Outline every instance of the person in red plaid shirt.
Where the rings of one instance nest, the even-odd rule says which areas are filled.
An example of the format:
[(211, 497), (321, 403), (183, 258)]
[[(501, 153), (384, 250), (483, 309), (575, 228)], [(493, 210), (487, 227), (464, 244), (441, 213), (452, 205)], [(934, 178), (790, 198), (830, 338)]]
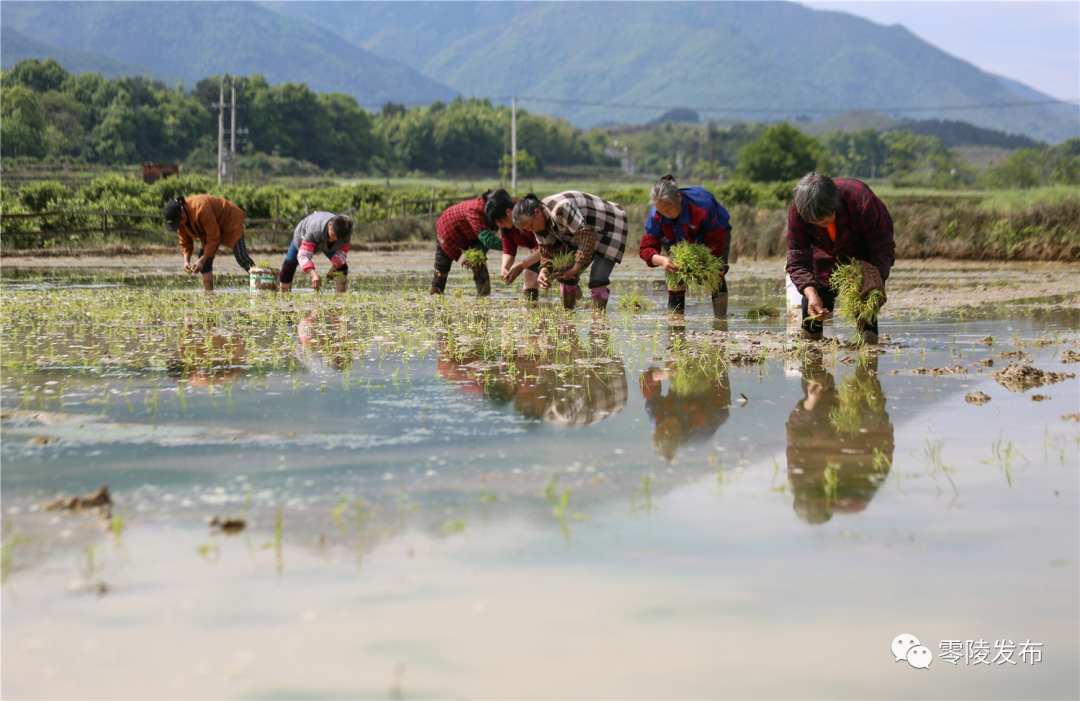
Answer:
[[(514, 206), (513, 201), (505, 190), (500, 188), (486, 193), (480, 198), (465, 201), (447, 208), (437, 221), (437, 238), (433, 278), (429, 291), (432, 295), (440, 295), (444, 293), (448, 275), (453, 262), (458, 260), (464, 250), (471, 248), (487, 250), (480, 240), (480, 234), (495, 228), (491, 216)], [(478, 297), (489, 296), (491, 291), (489, 274), (486, 265), (472, 270)], [(464, 260), (462, 266), (471, 267)]]
[[(670, 172), (662, 177), (654, 186), (650, 194), (650, 204), (654, 205), (645, 223), (645, 232), (639, 247), (639, 257), (650, 267), (661, 267), (668, 273), (677, 273), (678, 267), (668, 256), (671, 246), (687, 241), (708, 246), (713, 255), (721, 261), (723, 276), (719, 288), (712, 293), (712, 303), (715, 319), (725, 319), (727, 315), (728, 297), (726, 278), (731, 229), (729, 213), (710, 192), (700, 187), (679, 188)], [(685, 311), (686, 286), (668, 286), (668, 310), (679, 315)]]
[[(837, 265), (853, 260), (865, 262), (877, 269), (883, 286), (895, 261), (895, 246), (893, 224), (886, 206), (865, 183), (854, 179), (834, 179), (812, 171), (798, 182), (794, 190), (794, 199), (788, 215), (788, 249), (786, 270), (797, 290), (804, 296), (802, 304), (802, 336), (816, 341), (823, 337), (823, 319), (834, 309), (835, 297), (829, 286), (829, 276)], [(875, 319), (858, 329), (865, 343), (874, 344), (878, 343), (878, 325)]]

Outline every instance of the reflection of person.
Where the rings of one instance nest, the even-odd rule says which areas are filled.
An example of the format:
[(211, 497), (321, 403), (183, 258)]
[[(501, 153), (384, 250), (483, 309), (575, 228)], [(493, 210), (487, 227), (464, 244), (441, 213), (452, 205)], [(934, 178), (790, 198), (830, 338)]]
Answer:
[[(827, 522), (835, 512), (856, 513), (866, 508), (891, 466), (894, 444), (894, 430), (886, 409), (886, 399), (876, 375), (877, 357), (873, 357), (838, 385), (819, 358), (803, 368), (802, 388), (805, 395), (792, 412), (786, 425), (788, 477), (794, 493), (794, 511), (808, 524)], [(881, 456), (875, 460), (875, 448)]]
[[(223, 199), (206, 194), (175, 198), (164, 206), (163, 214), (167, 230), (177, 233), (183, 253), (183, 267), (186, 272), (201, 273), (204, 291), (214, 290), (213, 275), (213, 260), (220, 245), (231, 247), (237, 264), (246, 271), (255, 265), (247, 251), (244, 236), (244, 212), (234, 204)], [(192, 264), (193, 243), (197, 238), (201, 245), (198, 259)]]
[(186, 314), (178, 350), (178, 357), (169, 363), (170, 370), (181, 374), (190, 386), (207, 386), (225, 384), (245, 369), (246, 347), (240, 336), (223, 330), (210, 327), (207, 323), (197, 324), (191, 314)]
[(594, 195), (576, 191), (564, 191), (541, 200), (531, 193), (515, 205), (513, 211), (513, 223), (520, 228), (535, 234), (541, 250), (539, 286), (546, 290), (556, 275), (551, 261), (560, 251), (568, 249), (574, 252), (574, 262), (571, 267), (558, 273), (564, 307), (570, 309), (574, 307), (579, 293), (577, 275), (591, 264), (589, 283), (594, 308), (605, 309), (609, 298), (610, 275), (615, 265), (621, 262), (625, 250), (628, 231), (627, 217), (621, 207)]
[[(667, 255), (671, 246), (686, 241), (707, 245), (714, 256), (722, 261), (725, 277), (727, 272), (731, 230), (729, 214), (710, 192), (700, 187), (679, 188), (671, 174), (666, 174), (653, 186), (649, 199), (653, 207), (645, 223), (645, 232), (640, 245), (639, 254), (649, 267), (660, 267), (671, 273), (678, 272), (678, 267)], [(727, 314), (728, 291), (725, 278), (711, 297), (715, 318), (724, 318)], [(668, 286), (668, 310), (681, 314), (685, 309), (686, 286)]]
[[(855, 259), (869, 264), (879, 273), (882, 290), (895, 259), (895, 246), (893, 224), (886, 206), (863, 182), (852, 179), (832, 179), (819, 173), (810, 173), (800, 180), (794, 190), (794, 200), (788, 215), (788, 253), (786, 270), (797, 290), (804, 296), (802, 310), (803, 337), (813, 340), (822, 339), (822, 323), (827, 313), (834, 309), (835, 297), (829, 286), (829, 276), (837, 265)], [(878, 327), (876, 317), (872, 322), (858, 326), (864, 342), (875, 345), (878, 341)]]
[[(648, 416), (654, 427), (652, 445), (657, 454), (669, 461), (673, 459), (680, 445), (708, 441), (728, 418), (731, 394), (726, 366), (717, 377), (699, 371), (670, 364), (666, 369), (650, 367), (641, 376), (640, 385)], [(663, 394), (662, 380), (670, 381), (668, 395)]]
[[(505, 189), (500, 188), (486, 193), (479, 198), (465, 201), (447, 208), (440, 216), (436, 223), (437, 235), (434, 274), (429, 291), (431, 295), (440, 295), (444, 293), (452, 263), (460, 259), (463, 251), (472, 248), (488, 251), (481, 239), (481, 234), (495, 228), (491, 215), (496, 213), (505, 218), (505, 211), (515, 205)], [(490, 277), (486, 264), (473, 269), (469, 263), (463, 260), (461, 265), (472, 270), (478, 297), (489, 296), (491, 292)]]
[(294, 354), (301, 364), (314, 374), (321, 375), (329, 369), (340, 370), (347, 366), (348, 360), (344, 352), (344, 345), (339, 339), (348, 334), (348, 330), (337, 314), (331, 313), (326, 314), (326, 324), (320, 327), (316, 312), (310, 311), (302, 316), (296, 326), (296, 334), (298, 343), (294, 345)]
[(320, 252), (331, 261), (330, 274), (338, 273), (335, 280), (337, 293), (344, 293), (347, 289), (348, 265), (346, 259), (351, 246), (352, 222), (348, 216), (318, 210), (303, 219), (296, 225), (292, 242), (282, 265), (279, 278), (282, 292), (290, 292), (297, 267), (310, 276), (313, 289), (318, 290), (321, 286), (321, 279), (316, 271), (313, 259), (315, 253)]
[[(496, 364), (482, 361), (479, 353), (458, 359), (444, 351), (437, 362), (440, 376), (470, 394), (477, 394), (499, 405), (511, 403), (514, 411), (528, 419), (570, 426), (582, 426), (596, 423), (621, 412), (627, 402), (628, 388), (625, 368), (621, 360), (594, 356), (581, 345), (572, 327), (568, 332), (573, 348), (570, 353), (551, 354), (524, 352), (507, 358), (505, 363)], [(604, 348), (603, 343), (594, 339), (594, 348)], [(510, 364), (515, 369), (511, 375)]]

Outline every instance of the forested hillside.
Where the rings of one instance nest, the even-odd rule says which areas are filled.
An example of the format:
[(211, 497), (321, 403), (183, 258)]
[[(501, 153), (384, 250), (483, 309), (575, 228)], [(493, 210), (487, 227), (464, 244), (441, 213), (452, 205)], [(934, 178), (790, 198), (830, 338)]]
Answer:
[(2, 25), (12, 27), (29, 36), (67, 49), (100, 54), (182, 77), (189, 86), (201, 78), (226, 72), (236, 75), (260, 74), (271, 84), (302, 81), (318, 92), (342, 92), (369, 106), (391, 100), (411, 104), (451, 99), (458, 92), (390, 58), (373, 55), (332, 32), (294, 17), (287, 17), (252, 2), (3, 2)]
[(961, 120), (1051, 143), (1080, 135), (1080, 110), (1075, 106), (1062, 108), (1028, 107), (981, 110), (904, 111), (913, 107), (1011, 103), (1032, 98), (1033, 91), (1021, 96), (1006, 82), (928, 44), (901, 26), (886, 27), (840, 12), (817, 11), (788, 2), (571, 2), (549, 3), (424, 2), (412, 3), (359, 2), (278, 2), (272, 8), (332, 28), (367, 50), (399, 61), (466, 94), (496, 98), (525, 95), (576, 101), (660, 105), (654, 111), (572, 104), (537, 103), (531, 107), (570, 118), (575, 124), (645, 123), (671, 107), (707, 107), (748, 112), (706, 113), (705, 118), (793, 119), (803, 114), (820, 119), (825, 114), (809, 111), (890, 108), (889, 116)]

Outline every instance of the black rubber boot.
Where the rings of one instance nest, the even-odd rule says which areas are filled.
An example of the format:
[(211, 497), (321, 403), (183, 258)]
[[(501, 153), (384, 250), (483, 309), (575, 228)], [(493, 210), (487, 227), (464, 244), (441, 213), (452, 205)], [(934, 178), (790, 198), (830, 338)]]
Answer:
[(489, 271), (486, 265), (473, 270), (473, 277), (477, 292), (477, 297), (483, 297), (490, 296), (491, 292), (491, 287)]
[(444, 295), (447, 281), (447, 275), (436, 269), (429, 289), (429, 294), (434, 295)]
[(668, 290), (668, 309), (669, 313), (678, 314), (685, 314), (685, 301), (686, 291), (676, 291)]

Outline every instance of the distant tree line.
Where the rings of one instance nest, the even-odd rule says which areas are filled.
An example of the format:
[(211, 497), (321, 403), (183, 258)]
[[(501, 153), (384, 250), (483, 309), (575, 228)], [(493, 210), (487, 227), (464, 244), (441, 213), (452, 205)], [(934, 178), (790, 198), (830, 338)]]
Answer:
[[(408, 108), (389, 102), (378, 115), (361, 108), (353, 97), (340, 93), (316, 93), (303, 84), (288, 83), (272, 86), (261, 76), (237, 77), (238, 125), (248, 129), (240, 154), (297, 159), (336, 171), (386, 174), (419, 171), (427, 173), (496, 172), (510, 145), (510, 109), (487, 100), (461, 99)], [(3, 130), (0, 141), (4, 157), (44, 160), (76, 159), (90, 163), (121, 164), (162, 160), (205, 166), (216, 164), (218, 76), (199, 81), (191, 92), (143, 78), (104, 79), (98, 74), (71, 75), (54, 60), (29, 59), (0, 74), (3, 110)], [(541, 170), (547, 165), (609, 164), (613, 161), (603, 153), (605, 136), (599, 131), (585, 133), (562, 119), (518, 111), (518, 144)]]
[[(811, 137), (788, 123), (697, 123), (697, 114), (687, 110), (670, 111), (662, 124), (583, 131), (563, 119), (517, 111), (518, 173), (555, 166), (630, 166), (639, 173), (657, 175), (670, 171), (685, 181), (787, 183), (812, 170), (865, 179), (887, 178), (893, 185), (950, 188), (981, 184), (992, 187), (1028, 187), (1039, 184), (1080, 182), (1077, 138), (1052, 148), (1025, 139), (956, 122), (925, 120), (880, 133), (870, 128)], [(283, 163), (303, 163), (323, 170), (384, 175), (425, 174), (506, 174), (509, 167), (510, 108), (474, 97), (410, 107), (388, 102), (377, 115), (362, 108), (353, 97), (338, 93), (316, 93), (303, 84), (269, 85), (261, 75), (237, 78), (238, 125), (248, 129), (239, 151), (245, 167), (278, 173)], [(216, 109), (221, 87), (217, 76), (199, 81), (191, 92), (143, 78), (104, 79), (98, 74), (71, 75), (54, 60), (29, 59), (0, 74), (0, 149), (5, 159), (72, 160), (104, 164), (129, 164), (144, 161), (177, 161), (202, 170), (215, 167), (217, 155)], [(945, 143), (981, 139), (986, 146), (1025, 147), (1008, 160), (979, 173), (965, 165)]]

